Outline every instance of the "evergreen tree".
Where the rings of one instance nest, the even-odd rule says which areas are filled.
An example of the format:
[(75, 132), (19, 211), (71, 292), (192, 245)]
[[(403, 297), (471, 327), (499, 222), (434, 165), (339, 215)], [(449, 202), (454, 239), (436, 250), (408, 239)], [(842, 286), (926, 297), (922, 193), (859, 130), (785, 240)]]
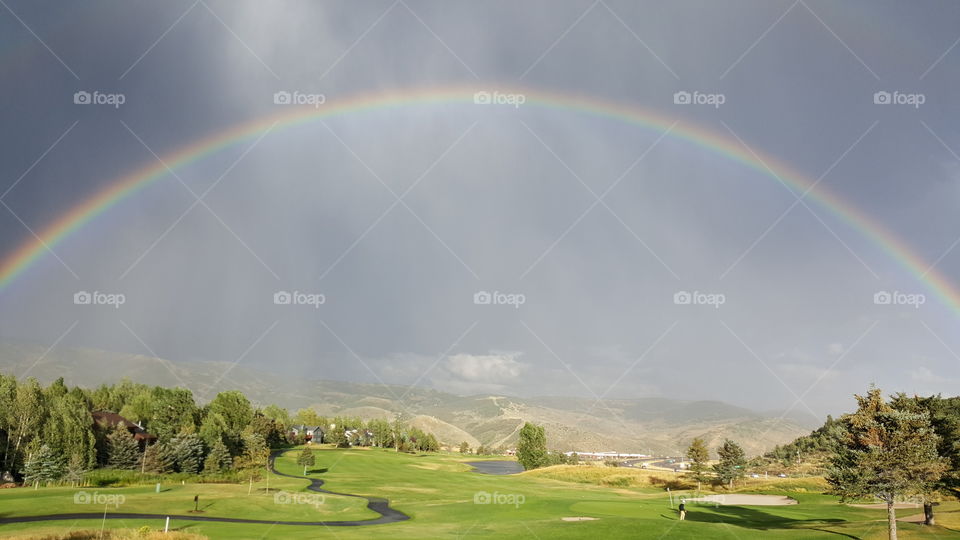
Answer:
[(229, 469), (232, 465), (232, 458), (227, 448), (221, 441), (217, 441), (211, 449), (204, 462), (203, 472), (216, 473)]
[(47, 445), (43, 444), (39, 448), (29, 456), (24, 465), (23, 472), (25, 484), (30, 485), (38, 486), (42, 484), (48, 484), (59, 479), (63, 476), (65, 468), (62, 457)]
[(519, 440), (517, 448), (517, 458), (521, 465), (527, 470), (538, 468), (546, 465), (548, 460), (547, 452), (545, 431), (543, 427), (529, 423), (525, 423), (521, 429), (519, 435)]
[(719, 462), (713, 467), (716, 474), (721, 483), (728, 484), (729, 489), (733, 488), (735, 480), (744, 476), (744, 468), (747, 463), (744, 450), (740, 445), (729, 439), (726, 439), (717, 451), (719, 459)]
[(897, 528), (894, 504), (904, 497), (929, 495), (936, 487), (947, 466), (946, 461), (937, 454), (938, 435), (933, 431), (928, 411), (900, 410), (885, 402), (879, 389), (871, 388), (865, 396), (855, 396), (858, 402), (857, 411), (842, 418), (846, 433), (832, 460), (832, 467), (827, 479), (834, 493), (845, 499), (871, 496), (883, 500), (887, 506), (889, 539), (897, 540)]
[(144, 452), (142, 453), (140, 467), (142, 472), (161, 474), (172, 472), (175, 467), (174, 457), (172, 451), (167, 443), (158, 442), (145, 448)]
[(107, 434), (108, 466), (117, 469), (134, 469), (139, 463), (140, 454), (139, 449), (139, 445), (130, 432), (122, 423), (119, 423)]
[(302, 465), (304, 469), (303, 475), (306, 476), (307, 472), (307, 467), (312, 467), (315, 463), (315, 458), (310, 447), (304, 447), (298, 457), (297, 461), (298, 465)]
[(901, 393), (892, 398), (891, 404), (894, 408), (914, 412), (926, 411), (929, 415), (932, 428), (938, 437), (937, 453), (948, 462), (948, 469), (934, 485), (935, 493), (924, 494), (924, 524), (934, 525), (933, 503), (943, 496), (960, 498), (960, 398), (943, 398), (939, 395), (927, 397), (909, 397)]
[(170, 442), (170, 448), (174, 463), (177, 471), (192, 474), (197, 474), (200, 470), (204, 455), (204, 449), (203, 442), (196, 434), (188, 433), (181, 433)]
[(709, 452), (704, 440), (698, 437), (693, 440), (686, 453), (687, 458), (691, 461), (690, 470), (698, 484), (698, 492), (702, 483), (706, 478), (707, 463), (709, 460)]

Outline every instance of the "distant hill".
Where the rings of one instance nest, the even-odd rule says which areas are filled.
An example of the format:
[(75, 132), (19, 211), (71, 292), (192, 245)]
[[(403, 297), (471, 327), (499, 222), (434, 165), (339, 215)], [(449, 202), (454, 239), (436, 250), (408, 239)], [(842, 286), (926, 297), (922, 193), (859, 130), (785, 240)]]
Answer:
[(482, 444), (494, 447), (515, 445), (521, 425), (528, 420), (545, 426), (551, 448), (559, 450), (640, 452), (655, 454), (677, 454), (695, 437), (704, 437), (710, 447), (716, 447), (726, 436), (740, 442), (750, 454), (758, 454), (810, 432), (809, 428), (790, 418), (779, 419), (718, 401), (689, 401), (664, 398), (612, 399), (596, 403), (593, 399), (564, 397), (460, 396), (428, 388), (358, 383), (286, 377), (223, 362), (175, 362), (154, 357), (88, 349), (55, 349), (44, 356), (44, 349), (36, 346), (0, 344), (0, 371), (21, 376), (24, 372), (46, 383), (62, 376), (68, 384), (91, 388), (125, 378), (147, 384), (191, 389), (199, 401), (207, 401), (220, 390), (235, 389), (243, 392), (258, 405), (276, 404), (293, 410), (311, 406), (323, 415), (347, 415), (368, 418), (393, 418), (397, 412), (404, 412), (412, 424), (433, 434), (445, 444), (456, 445), (465, 440), (473, 447)]

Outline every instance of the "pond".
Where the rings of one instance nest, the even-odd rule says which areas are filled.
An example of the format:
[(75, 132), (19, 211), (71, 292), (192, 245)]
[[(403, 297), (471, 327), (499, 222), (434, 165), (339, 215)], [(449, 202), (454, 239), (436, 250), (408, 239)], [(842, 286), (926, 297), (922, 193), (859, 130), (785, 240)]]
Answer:
[(525, 470), (517, 461), (499, 460), (492, 460), (490, 461), (485, 461), (465, 462), (475, 468), (474, 472), (483, 474), (500, 475), (516, 474)]

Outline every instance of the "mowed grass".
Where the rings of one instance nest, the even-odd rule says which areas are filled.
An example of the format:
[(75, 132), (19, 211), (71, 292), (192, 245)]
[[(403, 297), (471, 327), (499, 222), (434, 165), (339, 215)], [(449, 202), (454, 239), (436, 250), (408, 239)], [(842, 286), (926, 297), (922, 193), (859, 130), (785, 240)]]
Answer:
[[(662, 482), (650, 478), (670, 479), (676, 475), (618, 468), (561, 466), (509, 476), (494, 476), (475, 473), (463, 462), (477, 459), (457, 454), (413, 455), (378, 449), (322, 449), (316, 452), (315, 476), (326, 480), (325, 488), (340, 492), (390, 498), (392, 506), (410, 515), (412, 520), (400, 523), (361, 527), (316, 527), (203, 523), (172, 520), (171, 527), (215, 538), (368, 538), (385, 535), (393, 539), (448, 538), (703, 538), (849, 538), (886, 539), (885, 511), (855, 508), (839, 504), (835, 497), (820, 494), (820, 479), (757, 480), (742, 488), (751, 492), (788, 495), (800, 501), (798, 505), (775, 507), (722, 507), (688, 505), (687, 521), (678, 522)], [(192, 508), (192, 496), (204, 489), (200, 504), (211, 503), (204, 514), (270, 520), (369, 519), (377, 516), (366, 509), (362, 499), (328, 496), (321, 505), (274, 504), (274, 495), (262, 492), (266, 482), (259, 482), (250, 496), (245, 485), (170, 486), (170, 491), (159, 494), (142, 487), (100, 491), (127, 495), (120, 512), (184, 513)], [(5, 516), (84, 511), (72, 502), (74, 490), (52, 488), (0, 490), (0, 514)], [(938, 527), (900, 523), (901, 539), (960, 537), (960, 504), (948, 501), (937, 508)], [(0, 536), (62, 532), (71, 529), (99, 529), (100, 520), (0, 526)], [(106, 528), (162, 527), (161, 520), (119, 520), (106, 522)], [(305, 493), (306, 481), (273, 477), (270, 487)], [(278, 458), (278, 469), (296, 475), (303, 470), (295, 464), (296, 450)], [(592, 521), (566, 522), (562, 518), (578, 516), (598, 518)], [(920, 510), (900, 510), (902, 517)], [(674, 495), (693, 493), (682, 489)]]

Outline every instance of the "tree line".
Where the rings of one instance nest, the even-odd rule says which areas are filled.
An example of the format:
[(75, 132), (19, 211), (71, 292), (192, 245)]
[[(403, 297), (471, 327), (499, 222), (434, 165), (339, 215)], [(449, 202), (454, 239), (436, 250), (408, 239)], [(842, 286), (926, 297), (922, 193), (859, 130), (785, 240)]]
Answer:
[[(322, 427), (325, 441), (342, 446), (375, 446), (405, 451), (438, 451), (441, 445), (434, 435), (410, 426), (400, 415), (392, 421), (376, 419), (366, 421), (356, 417), (325, 417), (308, 408), (293, 413), (275, 405), (258, 408), (240, 391), (221, 391), (208, 404), (198, 404), (190, 390), (146, 385), (125, 380), (93, 389), (68, 388), (61, 378), (44, 387), (34, 378), (19, 380), (14, 376), (0, 374), (0, 483), (21, 481), (33, 485), (57, 483), (80, 484), (86, 473), (95, 469), (135, 470), (145, 473), (228, 474), (239, 473), (257, 475), (267, 464), (271, 449), (305, 443), (304, 432), (293, 435), (294, 426)], [(95, 423), (94, 413), (116, 413), (141, 427), (155, 438), (137, 440), (125, 424)]]

